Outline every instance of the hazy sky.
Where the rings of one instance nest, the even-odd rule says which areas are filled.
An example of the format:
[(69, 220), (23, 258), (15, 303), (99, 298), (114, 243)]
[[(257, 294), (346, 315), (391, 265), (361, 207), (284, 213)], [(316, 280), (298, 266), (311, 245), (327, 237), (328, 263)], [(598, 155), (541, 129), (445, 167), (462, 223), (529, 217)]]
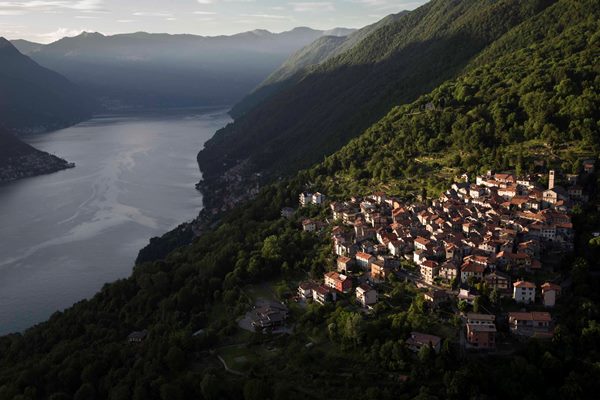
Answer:
[(211, 35), (231, 34), (260, 28), (278, 32), (298, 26), (308, 26), (318, 29), (329, 29), (335, 27), (360, 27), (376, 21), (386, 15), (407, 9), (411, 10), (423, 4), (426, 0), (280, 0), (26, 0), (0, 1), (0, 35), (12, 39), (20, 38), (47, 43), (63, 37), (76, 35), (83, 31), (96, 31), (109, 34), (141, 31)]

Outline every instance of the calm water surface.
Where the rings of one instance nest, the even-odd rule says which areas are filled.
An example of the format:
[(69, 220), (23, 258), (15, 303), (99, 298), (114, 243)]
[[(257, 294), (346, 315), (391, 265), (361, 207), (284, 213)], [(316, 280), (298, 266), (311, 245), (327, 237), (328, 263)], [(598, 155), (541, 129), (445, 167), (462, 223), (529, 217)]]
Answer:
[(76, 163), (77, 168), (0, 186), (0, 334), (22, 330), (48, 318), (54, 311), (63, 309), (81, 299), (90, 297), (106, 283), (129, 275), (138, 250), (146, 245), (150, 237), (160, 235), (184, 221), (194, 218), (202, 207), (202, 198), (193, 186), (200, 178), (195, 155), (215, 131), (231, 121), (224, 110), (205, 110), (144, 115), (99, 117), (74, 127), (26, 139), (36, 147)]

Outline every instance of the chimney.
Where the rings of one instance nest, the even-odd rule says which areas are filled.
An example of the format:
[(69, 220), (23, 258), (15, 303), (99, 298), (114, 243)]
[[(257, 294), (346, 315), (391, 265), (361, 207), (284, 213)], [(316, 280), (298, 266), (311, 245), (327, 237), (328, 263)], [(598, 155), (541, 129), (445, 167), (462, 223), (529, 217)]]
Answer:
[(549, 177), (548, 188), (549, 190), (554, 188), (555, 186), (555, 172), (554, 170), (550, 170), (549, 173)]

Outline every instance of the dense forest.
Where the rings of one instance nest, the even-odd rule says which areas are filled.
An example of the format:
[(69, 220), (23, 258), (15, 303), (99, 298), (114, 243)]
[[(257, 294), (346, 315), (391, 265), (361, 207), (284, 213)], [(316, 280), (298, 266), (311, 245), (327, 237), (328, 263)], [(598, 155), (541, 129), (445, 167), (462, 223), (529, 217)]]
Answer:
[[(199, 154), (199, 164), (203, 174), (205, 191), (209, 201), (220, 187), (226, 191), (244, 193), (251, 179), (243, 179), (241, 185), (233, 185), (223, 177), (230, 169), (245, 178), (260, 172), (263, 181), (287, 175), (322, 160), (323, 156), (333, 153), (388, 113), (393, 106), (414, 101), (418, 96), (428, 92), (447, 80), (460, 74), (480, 52), (514, 27), (526, 20), (531, 22), (554, 0), (501, 1), (479, 0), (450, 1), (434, 0), (412, 12), (403, 14), (392, 22), (383, 25), (345, 52), (328, 60), (312, 70), (296, 84), (284, 88), (216, 134)], [(285, 80), (276, 85), (287, 86)]]
[[(465, 356), (458, 349), (454, 334), (460, 322), (443, 310), (430, 310), (416, 287), (393, 278), (386, 283), (390, 295), (368, 315), (356, 312), (349, 297), (334, 305), (302, 307), (289, 303), (293, 334), (253, 334), (240, 329), (236, 320), (252, 307), (256, 297), (268, 295), (283, 301), (306, 276), (318, 277), (333, 265), (329, 230), (320, 235), (303, 232), (299, 223), (303, 218), (326, 218), (327, 211), (313, 206), (297, 210), (292, 219), (281, 218), (281, 207), (297, 205), (299, 193), (307, 188), (324, 191), (334, 200), (381, 189), (400, 198), (434, 197), (461, 173), (497, 169), (525, 172), (553, 167), (568, 173), (581, 171), (581, 157), (598, 158), (600, 151), (598, 96), (600, 45), (600, 5), (595, 1), (560, 0), (520, 25), (515, 20), (531, 2), (485, 2), (506, 7), (499, 19), (513, 20), (515, 26), (472, 60), (459, 77), (443, 83), (411, 103), (394, 108), (361, 135), (318, 164), (287, 179), (265, 186), (257, 198), (226, 213), (215, 227), (185, 246), (187, 231), (181, 228), (146, 249), (131, 277), (105, 286), (94, 298), (79, 303), (26, 332), (0, 338), (0, 399), (270, 399), (321, 398), (413, 399), (516, 398), (572, 399), (595, 398), (600, 388), (600, 288), (598, 260), (600, 245), (591, 235), (600, 225), (598, 174), (591, 174), (584, 183), (593, 196), (588, 207), (576, 210), (573, 219), (577, 233), (575, 253), (562, 260), (558, 272), (572, 284), (553, 312), (559, 320), (552, 341), (524, 340), (509, 353), (484, 356)], [(410, 331), (426, 329), (446, 338), (438, 355), (426, 347), (415, 355), (406, 350), (405, 339)], [(126, 341), (130, 332), (148, 330), (146, 341), (136, 344)], [(490, 296), (483, 296), (482, 305), (494, 309), (503, 307)], [(501, 337), (508, 336), (507, 328), (498, 327)]]

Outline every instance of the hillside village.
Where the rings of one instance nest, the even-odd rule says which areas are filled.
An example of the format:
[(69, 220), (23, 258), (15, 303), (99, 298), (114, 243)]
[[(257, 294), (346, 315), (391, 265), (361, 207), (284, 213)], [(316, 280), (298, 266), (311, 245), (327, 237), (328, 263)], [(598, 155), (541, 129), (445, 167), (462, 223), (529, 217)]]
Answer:
[[(346, 201), (327, 201), (325, 194), (305, 192), (299, 195), (300, 207), (328, 207), (332, 216), (326, 220), (304, 219), (301, 226), (304, 231), (316, 234), (331, 230), (332, 251), (337, 259), (334, 268), (324, 274), (322, 282), (310, 281), (301, 282), (298, 288), (298, 301), (322, 303), (336, 302), (340, 296), (355, 298), (354, 304), (368, 313), (387, 294), (385, 282), (392, 278), (414, 282), (423, 292), (424, 300), (433, 308), (446, 304), (462, 321), (460, 340), (463, 349), (492, 351), (496, 349), (497, 322), (501, 319), (515, 339), (531, 337), (548, 338), (553, 337), (554, 323), (551, 311), (562, 291), (568, 284), (560, 281), (560, 275), (554, 269), (561, 258), (574, 249), (574, 232), (570, 214), (574, 208), (588, 201), (588, 196), (578, 182), (579, 178), (594, 172), (595, 161), (585, 160), (583, 176), (567, 175), (561, 178), (561, 187), (556, 171), (549, 171), (545, 188), (541, 182), (543, 175), (520, 176), (510, 173), (495, 173), (491, 171), (472, 180), (465, 174), (438, 198), (427, 203), (406, 203), (380, 192), (364, 197), (353, 197)], [(412, 332), (405, 342), (409, 349), (417, 351), (428, 344), (438, 352), (443, 338), (424, 332)], [(478, 299), (484, 291), (495, 302), (509, 303), (509, 311), (500, 315), (482, 311)], [(295, 210), (288, 208), (282, 210), (282, 217), (292, 218)]]

